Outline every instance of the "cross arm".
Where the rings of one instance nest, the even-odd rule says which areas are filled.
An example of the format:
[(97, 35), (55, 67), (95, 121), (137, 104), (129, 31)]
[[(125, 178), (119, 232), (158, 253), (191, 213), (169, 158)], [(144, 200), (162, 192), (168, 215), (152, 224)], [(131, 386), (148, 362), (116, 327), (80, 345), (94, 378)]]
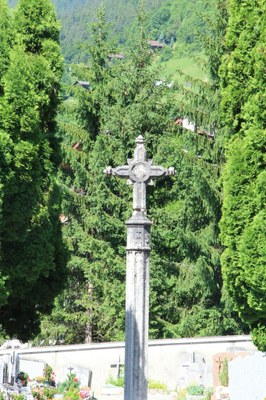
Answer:
[(175, 175), (175, 169), (172, 167), (166, 169), (161, 166), (151, 166), (150, 174), (151, 178), (154, 178), (159, 177), (157, 178), (164, 176), (171, 176)]
[(129, 170), (129, 166), (127, 165), (123, 165), (125, 166), (119, 166), (115, 168), (109, 167), (111, 166), (105, 168), (104, 173), (107, 175), (111, 175), (118, 176), (122, 178), (129, 178), (130, 173)]

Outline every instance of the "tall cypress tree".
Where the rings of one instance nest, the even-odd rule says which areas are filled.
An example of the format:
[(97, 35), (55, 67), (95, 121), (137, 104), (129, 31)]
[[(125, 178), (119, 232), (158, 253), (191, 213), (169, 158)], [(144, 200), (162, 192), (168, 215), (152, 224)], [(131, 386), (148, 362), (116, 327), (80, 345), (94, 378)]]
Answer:
[(4, 74), (8, 66), (9, 60), (9, 54), (12, 43), (13, 34), (12, 29), (12, 20), (7, 5), (6, 0), (1, 0), (0, 3), (0, 96), (2, 93), (2, 87), (1, 82)]
[[(5, 285), (6, 279), (7, 278), (3, 276), (2, 269), (1, 240), (2, 234), (3, 212), (2, 214), (3, 198), (4, 180), (8, 177), (10, 172), (9, 165), (11, 160), (10, 147), (11, 143), (9, 135), (5, 131), (0, 130), (0, 197), (0, 270), (1, 272), (0, 277), (1, 295), (0, 300), (0, 304), (6, 303), (7, 299), (7, 291)], [(1, 0), (0, 3), (0, 98), (3, 93), (3, 85), (2, 80), (7, 68), (9, 63), (9, 54), (10, 48), (12, 41), (12, 28), (11, 19), (7, 5), (6, 0)]]
[(254, 341), (260, 350), (265, 351), (266, 347), (266, 258), (265, 235), (265, 202), (266, 198), (265, 183), (265, 147), (266, 143), (265, 84), (265, 50), (266, 36), (265, 17), (266, 7), (264, 2), (256, 1), (239, 2), (234, 0), (230, 2), (229, 11), (229, 22), (226, 36), (227, 50), (221, 69), (223, 114), (228, 127), (228, 146), (226, 161), (223, 176), (223, 187), (224, 193), (223, 214), (221, 222), (221, 235), (225, 249), (222, 259), (223, 273), (224, 280), (235, 307), (243, 321), (247, 322), (251, 329)]
[(0, 306), (0, 311), (2, 328), (10, 335), (16, 335), (23, 340), (29, 339), (38, 331), (40, 316), (51, 309), (54, 297), (62, 287), (65, 263), (65, 253), (62, 241), (59, 217), (60, 211), (60, 191), (55, 178), (56, 168), (59, 156), (59, 148), (57, 139), (55, 118), (57, 105), (59, 101), (59, 83), (62, 72), (62, 60), (59, 44), (59, 27), (52, 4), (49, 0), (21, 0), (18, 4), (14, 20), (14, 43), (9, 55), (10, 61), (2, 80), (3, 86), (3, 94), (0, 99), (0, 130), (8, 138), (11, 158), (9, 165), (10, 173), (3, 178), (2, 217), (2, 272), (6, 278), (6, 287), (8, 294), (8, 304)]

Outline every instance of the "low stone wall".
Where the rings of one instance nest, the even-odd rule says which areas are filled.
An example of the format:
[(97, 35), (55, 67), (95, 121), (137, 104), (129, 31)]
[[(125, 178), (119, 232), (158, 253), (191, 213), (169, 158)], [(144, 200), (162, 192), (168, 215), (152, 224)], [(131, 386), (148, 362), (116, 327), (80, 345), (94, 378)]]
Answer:
[[(185, 339), (176, 339), (154, 340), (149, 342), (148, 363), (148, 372), (150, 380), (164, 383), (171, 392), (180, 387), (185, 387), (192, 383), (202, 384), (207, 387), (213, 387), (213, 372), (218, 364), (215, 355), (221, 353), (243, 353), (252, 354), (257, 351), (249, 336), (227, 336), (223, 337), (212, 337)], [(9, 377), (15, 370), (24, 368), (26, 373), (30, 360), (49, 364), (54, 369), (57, 381), (64, 381), (71, 368), (80, 378), (83, 384), (90, 384), (92, 389), (99, 398), (101, 391), (110, 377), (116, 378), (119, 371), (124, 362), (124, 342), (116, 343), (88, 344), (77, 345), (42, 347), (23, 349), (14, 349), (0, 350), (0, 381), (7, 364)], [(31, 378), (33, 372), (29, 371)]]

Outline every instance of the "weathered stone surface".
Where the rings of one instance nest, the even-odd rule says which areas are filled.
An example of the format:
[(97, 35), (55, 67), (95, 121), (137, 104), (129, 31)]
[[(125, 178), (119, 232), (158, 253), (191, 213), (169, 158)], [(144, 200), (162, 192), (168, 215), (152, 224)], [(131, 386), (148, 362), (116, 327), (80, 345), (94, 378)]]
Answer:
[(151, 183), (151, 179), (174, 174), (174, 168), (166, 169), (160, 166), (152, 166), (152, 160), (146, 160), (146, 150), (144, 146), (144, 138), (140, 135), (136, 140), (136, 147), (134, 153), (134, 159), (128, 159), (128, 165), (120, 166), (115, 168), (107, 167), (104, 172), (108, 175), (113, 175), (128, 179), (129, 183), (133, 184), (133, 213), (131, 218), (126, 222), (127, 228), (127, 266), (126, 289), (126, 328), (125, 363), (125, 392), (124, 396), (125, 400), (147, 400), (147, 363), (148, 341), (149, 307), (149, 269), (150, 247), (150, 228), (151, 222), (147, 219), (146, 200), (146, 186)]

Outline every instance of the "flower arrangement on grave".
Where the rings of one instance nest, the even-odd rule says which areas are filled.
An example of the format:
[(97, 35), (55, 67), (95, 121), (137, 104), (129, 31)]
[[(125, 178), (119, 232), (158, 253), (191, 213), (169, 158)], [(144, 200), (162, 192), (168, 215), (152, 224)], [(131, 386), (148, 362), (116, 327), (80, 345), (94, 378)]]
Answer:
[(16, 381), (19, 385), (19, 383), (24, 387), (26, 387), (28, 383), (29, 375), (26, 373), (22, 371), (20, 371), (17, 375), (16, 377)]
[(36, 387), (32, 388), (32, 395), (34, 399), (35, 400), (43, 400), (44, 398), (44, 387)]
[(33, 380), (40, 384), (43, 384), (45, 380), (45, 377), (43, 376), (36, 376)]
[(56, 393), (57, 395), (57, 389), (53, 387), (49, 386), (45, 386), (41, 387), (36, 387), (32, 388), (32, 395), (35, 400), (49, 400), (53, 398)]
[(79, 398), (82, 399), (88, 399), (90, 397), (90, 393), (91, 391), (89, 387), (82, 387), (79, 392)]
[(43, 372), (44, 378), (44, 382), (48, 384), (50, 386), (55, 386), (55, 374), (51, 366), (47, 364), (44, 369)]
[(64, 394), (67, 392), (71, 391), (75, 391), (78, 393), (80, 389), (80, 382), (76, 375), (72, 373), (70, 373), (67, 375), (67, 379), (60, 384), (58, 388), (58, 392)]
[(204, 387), (202, 385), (192, 384), (187, 387), (187, 394), (192, 395), (203, 395), (204, 393)]

